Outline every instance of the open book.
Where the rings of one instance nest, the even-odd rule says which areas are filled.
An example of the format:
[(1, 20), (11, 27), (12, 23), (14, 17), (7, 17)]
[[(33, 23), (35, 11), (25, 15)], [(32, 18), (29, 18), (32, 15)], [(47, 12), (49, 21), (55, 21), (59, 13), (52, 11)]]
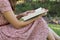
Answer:
[(41, 8), (36, 9), (34, 13), (31, 13), (26, 16), (22, 17), (20, 20), (26, 21), (39, 15), (45, 13), (47, 13), (49, 11), (46, 12), (45, 9), (40, 7)]

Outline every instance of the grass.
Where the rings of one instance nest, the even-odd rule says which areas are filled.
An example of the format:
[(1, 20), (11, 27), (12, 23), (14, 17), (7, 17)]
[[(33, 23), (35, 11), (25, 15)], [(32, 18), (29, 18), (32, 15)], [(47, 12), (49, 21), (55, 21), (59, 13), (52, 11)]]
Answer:
[(50, 29), (51, 27), (60, 37), (60, 25), (56, 24), (49, 24)]

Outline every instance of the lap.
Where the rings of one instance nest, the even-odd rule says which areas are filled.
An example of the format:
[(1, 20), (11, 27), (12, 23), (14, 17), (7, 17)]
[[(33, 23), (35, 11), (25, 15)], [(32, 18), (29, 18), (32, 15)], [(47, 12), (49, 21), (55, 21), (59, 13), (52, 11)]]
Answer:
[[(28, 25), (26, 27), (23, 28), (18, 30), (13, 28), (13, 26), (12, 25), (7, 25), (5, 27), (3, 26), (2, 29), (0, 29), (1, 32), (0, 33), (3, 32), (2, 34), (3, 36), (2, 37), (5, 37), (6, 39), (8, 39), (8, 36), (12, 37), (10, 39), (12, 38), (15, 37), (16, 39), (20, 39), (20, 38), (16, 38), (17, 36), (16, 35), (20, 35), (21, 37), (24, 37), (25, 35), (27, 35), (27, 37), (25, 37), (26, 38), (28, 37), (28, 40), (37, 40), (38, 39), (38, 40), (40, 39), (43, 40), (44, 39), (45, 40), (47, 38), (47, 35), (48, 35), (48, 30), (47, 27), (48, 27), (44, 20), (41, 18), (41, 19), (35, 21), (35, 22)], [(1, 37), (1, 34), (0, 34), (0, 37)], [(7, 34), (5, 35), (5, 34)], [(14, 34), (12, 35), (12, 34)], [(24, 35), (22, 36), (22, 35)], [(28, 34), (28, 35), (27, 35)], [(7, 35), (7, 36), (6, 36)], [(7, 38), (6, 37), (7, 37)]]

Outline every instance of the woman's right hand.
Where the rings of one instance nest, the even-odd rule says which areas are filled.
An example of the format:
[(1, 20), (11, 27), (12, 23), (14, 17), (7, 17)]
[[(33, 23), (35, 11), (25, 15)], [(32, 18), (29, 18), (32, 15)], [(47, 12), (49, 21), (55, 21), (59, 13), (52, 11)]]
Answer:
[(40, 15), (27, 21), (23, 21), (24, 25), (25, 26), (35, 21), (36, 20), (37, 20), (43, 16)]

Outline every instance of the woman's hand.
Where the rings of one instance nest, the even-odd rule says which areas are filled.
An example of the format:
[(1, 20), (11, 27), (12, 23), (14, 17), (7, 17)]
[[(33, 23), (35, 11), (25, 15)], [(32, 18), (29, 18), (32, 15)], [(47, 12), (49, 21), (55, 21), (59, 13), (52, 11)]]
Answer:
[(24, 16), (28, 16), (27, 15), (34, 12), (34, 10), (30, 10), (23, 13), (20, 13), (19, 15), (15, 16), (19, 19)]
[(37, 20), (43, 16), (40, 15), (36, 17), (27, 21), (22, 21), (21, 24), (23, 25), (20, 25), (21, 28), (24, 27), (29, 24), (35, 21), (36, 20)]

